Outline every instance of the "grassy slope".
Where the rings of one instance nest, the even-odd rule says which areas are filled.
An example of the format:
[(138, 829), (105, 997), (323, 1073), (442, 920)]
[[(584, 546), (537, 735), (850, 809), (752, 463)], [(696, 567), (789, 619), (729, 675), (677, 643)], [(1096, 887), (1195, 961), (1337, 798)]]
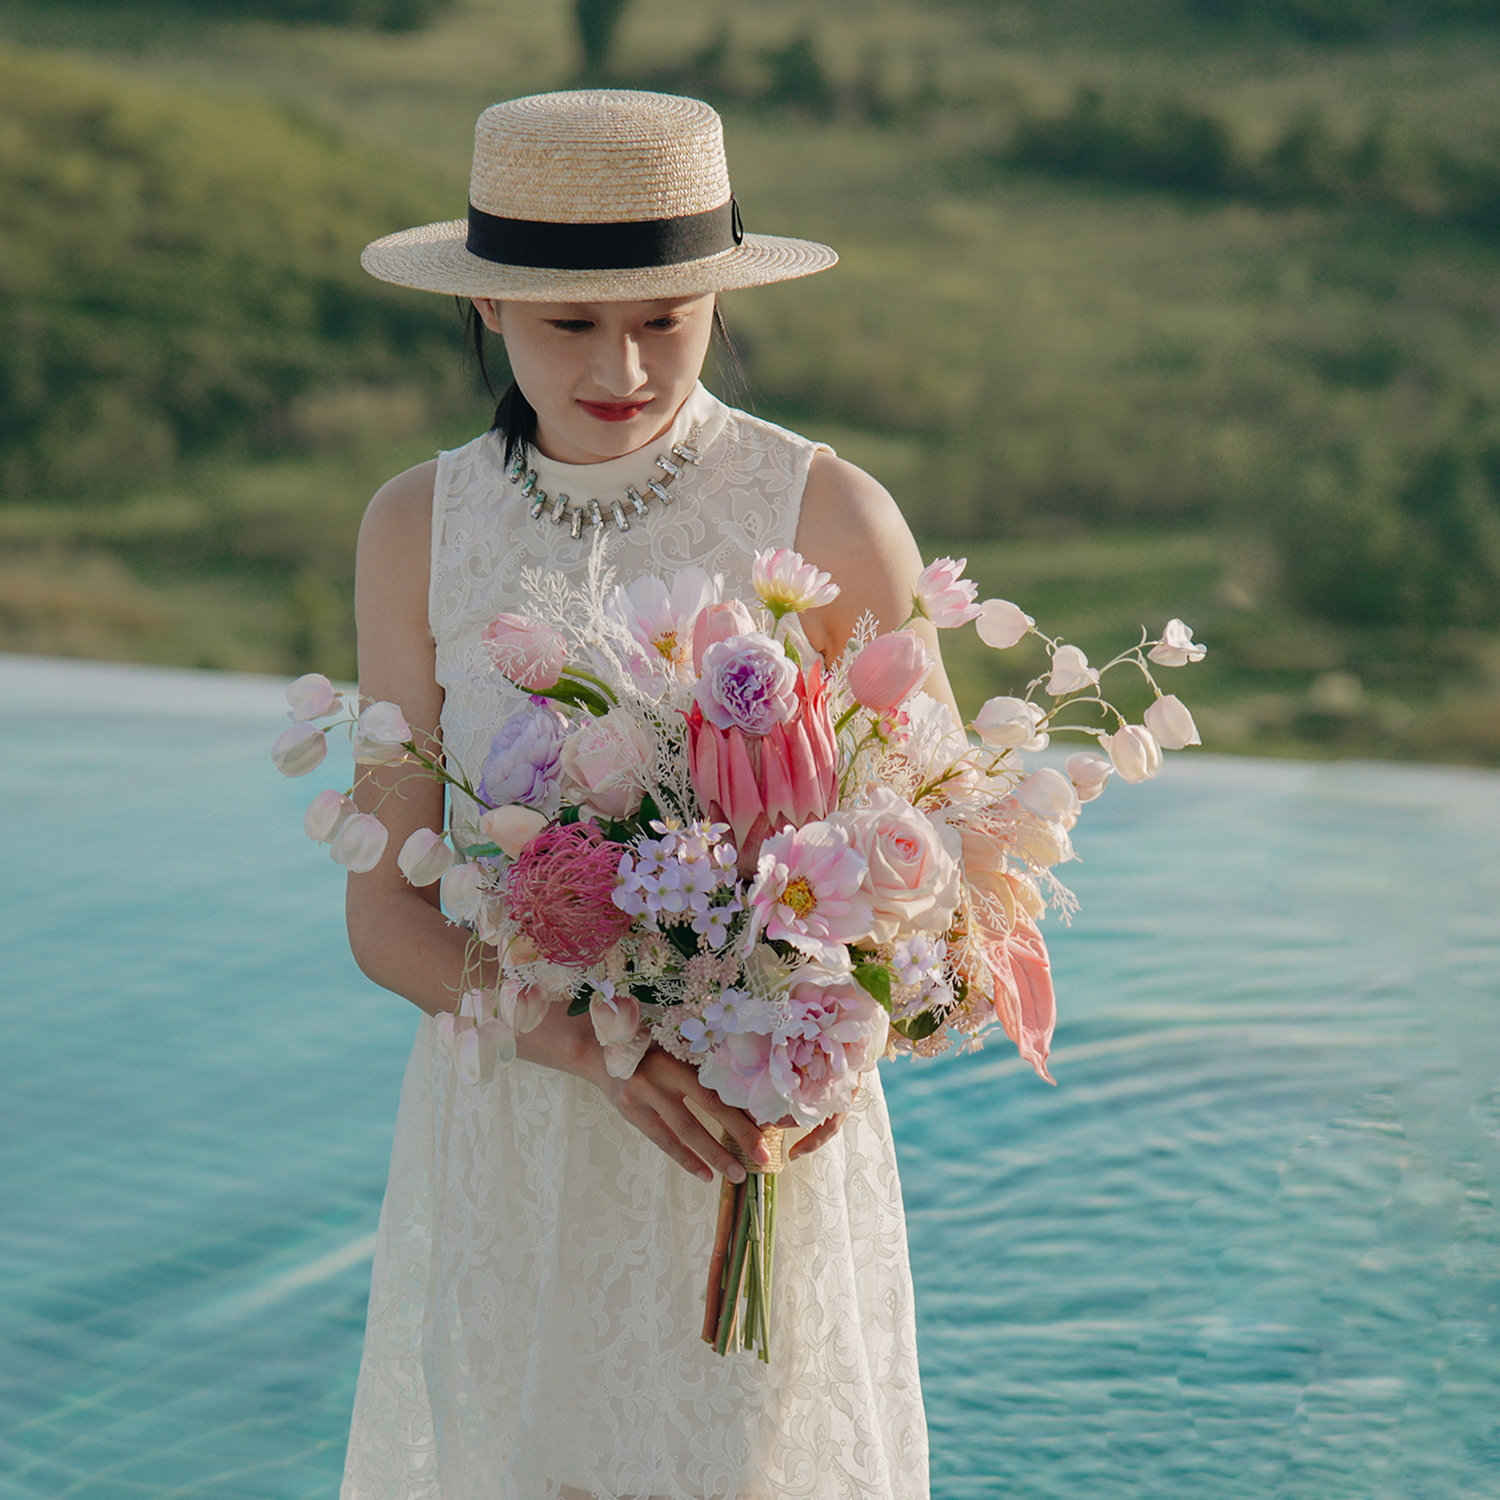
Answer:
[[(848, 117), (819, 124), (762, 111), (729, 110), (735, 183), (754, 227), (785, 228), (839, 244), (845, 262), (815, 289), (794, 284), (731, 300), (763, 411), (829, 438), (886, 481), (933, 544), (985, 530), (1011, 537), (969, 549), (986, 590), (1017, 596), (1051, 628), (1105, 650), (1136, 622), (1181, 613), (1217, 648), (1197, 686), (1220, 745), (1497, 757), (1499, 652), (1485, 627), (1399, 633), (1325, 625), (1280, 604), (1285, 560), (1262, 540), (1264, 512), (1324, 483), (1319, 455), (1353, 452), (1370, 473), (1399, 462), (1462, 407), (1494, 408), (1495, 254), (1484, 242), (1315, 206), (1207, 202), (1050, 179), (997, 165), (994, 150), (1023, 114), (1065, 109), (1079, 83), (1209, 98), (1246, 142), (1268, 139), (1311, 100), (1350, 138), (1383, 110), (1455, 148), (1480, 147), (1494, 122), (1495, 46), (1485, 39), (1435, 37), (1390, 50), (1311, 51), (1261, 37), (1222, 38), (1167, 19), (1167, 8), (1078, 4), (1058, 9), (943, 10), (899, 4), (819, 7), (818, 43), (836, 84), (871, 74), (897, 102), (933, 86), (949, 103), (916, 126), (877, 130)], [(135, 80), (231, 88), (280, 99), (379, 148), (398, 146), (453, 189), (477, 108), (492, 98), (563, 82), (572, 61), (560, 9), (472, 0), (416, 39), (160, 20), (149, 8), (100, 21), (61, 9), (0, 4), (0, 34), (91, 53)], [(375, 477), (472, 425), (481, 408), (418, 416), (401, 443), (361, 442), (358, 404), (323, 430), (347, 445), (283, 459), (269, 471), (233, 469), (135, 501), (141, 515), (258, 517), (236, 537), (280, 537), (281, 574), (246, 587), (237, 643), (193, 656), (234, 665), (300, 665), (348, 650), (336, 613), (347, 580), (349, 527)], [(793, 7), (636, 2), (621, 40), (621, 70), (637, 78), (679, 64), (730, 24), (742, 82), (803, 23)], [(191, 578), (168, 589), (127, 546), (117, 588), (174, 621), (119, 648), (168, 659), (209, 638)], [(117, 553), (106, 518), (42, 516), (36, 507), (0, 518), (8, 536), (46, 537), (57, 558), (80, 546)], [(1009, 682), (1003, 663), (956, 644), (956, 664), (970, 701)], [(78, 648), (15, 607), (10, 642)], [(1361, 373), (1385, 349), (1391, 379)]]

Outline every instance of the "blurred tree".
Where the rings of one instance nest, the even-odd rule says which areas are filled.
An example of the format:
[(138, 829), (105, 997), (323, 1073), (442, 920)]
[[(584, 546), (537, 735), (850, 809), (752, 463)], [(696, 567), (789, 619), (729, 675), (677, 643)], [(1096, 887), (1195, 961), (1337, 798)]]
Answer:
[(599, 78), (605, 73), (616, 35), (626, 4), (626, 0), (575, 0), (574, 12), (581, 50), (582, 71), (585, 78)]

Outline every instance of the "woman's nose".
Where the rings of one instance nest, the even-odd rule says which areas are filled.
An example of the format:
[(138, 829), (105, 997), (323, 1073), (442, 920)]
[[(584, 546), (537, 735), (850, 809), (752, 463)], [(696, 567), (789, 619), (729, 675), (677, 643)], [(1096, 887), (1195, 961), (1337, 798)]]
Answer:
[(626, 336), (610, 344), (596, 363), (595, 378), (613, 395), (621, 397), (629, 396), (642, 387), (646, 379), (637, 342), (631, 337)]

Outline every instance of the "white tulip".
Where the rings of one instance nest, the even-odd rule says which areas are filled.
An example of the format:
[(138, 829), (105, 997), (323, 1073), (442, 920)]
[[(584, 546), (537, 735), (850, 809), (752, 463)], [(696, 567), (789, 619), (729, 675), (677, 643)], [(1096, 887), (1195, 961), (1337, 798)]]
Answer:
[(489, 810), (479, 818), (478, 827), (483, 836), (513, 858), (547, 825), (548, 819), (541, 813), (517, 803)]
[(1177, 750), (1187, 746), (1201, 744), (1201, 739), (1190, 712), (1175, 695), (1166, 695), (1157, 699), (1144, 713), (1145, 726), (1164, 749)]
[(1172, 618), (1164, 629), (1162, 639), (1149, 650), (1148, 655), (1150, 660), (1162, 666), (1177, 667), (1202, 660), (1206, 653), (1206, 648), (1192, 641), (1192, 629), (1179, 619)]
[(331, 843), (347, 818), (357, 813), (358, 809), (352, 797), (332, 789), (327, 789), (317, 795), (309, 805), (304, 815), (304, 830), (309, 838), (322, 843)]
[(330, 853), (334, 860), (354, 873), (366, 873), (374, 869), (383, 855), (389, 838), (389, 832), (375, 815), (356, 812), (345, 820), (331, 842)]
[(1065, 763), (1066, 772), (1073, 784), (1080, 802), (1085, 802), (1096, 799), (1103, 790), (1108, 778), (1113, 772), (1113, 764), (1106, 758), (1089, 751), (1080, 751), (1068, 757)]
[(1063, 645), (1056, 650), (1052, 658), (1052, 671), (1045, 689), (1048, 694), (1055, 697), (1066, 695), (1099, 684), (1099, 673), (1089, 667), (1087, 657), (1080, 648), (1070, 645)]
[(285, 690), (293, 720), (298, 722), (329, 716), (339, 711), (342, 706), (342, 697), (323, 674), (309, 673), (295, 680)]
[(1160, 771), (1162, 761), (1160, 747), (1150, 731), (1143, 726), (1127, 725), (1113, 735), (1100, 737), (1099, 744), (1107, 751), (1116, 770), (1123, 780), (1136, 785), (1150, 779)]
[(985, 745), (993, 749), (1018, 749), (1034, 753), (1046, 747), (1049, 736), (1039, 731), (1047, 715), (1038, 705), (1013, 697), (996, 697), (985, 702), (972, 725)]
[(1031, 813), (1046, 820), (1067, 823), (1070, 818), (1076, 818), (1079, 808), (1080, 800), (1070, 780), (1057, 770), (1047, 767), (1038, 770), (1019, 784), (1013, 794), (1018, 802)]
[(981, 613), (976, 622), (977, 633), (985, 643), (995, 649), (1008, 649), (1016, 645), (1034, 625), (1034, 619), (1009, 600), (990, 599), (980, 605)]
[(308, 723), (295, 723), (276, 738), (271, 749), (271, 756), (278, 771), (290, 778), (308, 774), (322, 762), (327, 752), (326, 736), (323, 731)]
[(432, 829), (424, 827), (414, 831), (405, 842), (398, 856), (398, 869), (413, 886), (424, 887), (438, 881), (455, 864), (455, 856), (444, 839)]
[(404, 743), (412, 739), (412, 731), (397, 705), (386, 700), (372, 704), (360, 713), (353, 739), (353, 757), (359, 764), (376, 765), (397, 763), (405, 758)]

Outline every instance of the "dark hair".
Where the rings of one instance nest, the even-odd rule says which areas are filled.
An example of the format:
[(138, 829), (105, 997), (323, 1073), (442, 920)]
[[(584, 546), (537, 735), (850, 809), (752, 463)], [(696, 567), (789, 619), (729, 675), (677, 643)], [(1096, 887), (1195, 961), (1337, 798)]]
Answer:
[[(504, 437), (504, 461), (507, 466), (526, 446), (535, 444), (537, 413), (512, 378), (499, 396), (491, 428)], [(713, 310), (712, 339), (716, 352), (720, 382), (730, 399), (739, 399), (745, 387), (745, 374), (739, 354), (716, 296)], [(466, 346), (473, 354), (479, 374), (491, 397), (496, 393), (490, 373), (486, 345), (487, 328), (472, 301), (459, 298), (460, 310), (466, 309), (464, 336)]]

